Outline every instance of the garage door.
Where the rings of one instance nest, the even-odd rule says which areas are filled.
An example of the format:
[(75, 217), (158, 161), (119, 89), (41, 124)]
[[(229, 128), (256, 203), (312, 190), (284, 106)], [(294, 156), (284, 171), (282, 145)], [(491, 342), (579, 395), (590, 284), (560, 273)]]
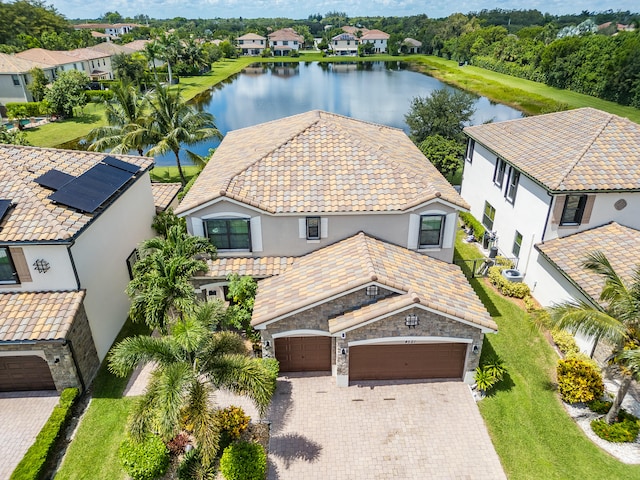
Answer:
[(462, 378), (467, 344), (448, 344), (369, 345), (349, 347), (349, 380), (356, 380), (419, 379), (440, 378)]
[(49, 367), (45, 360), (36, 356), (0, 356), (0, 391), (50, 390), (55, 389), (54, 382), (51, 375)]
[(276, 357), (280, 364), (280, 371), (285, 372), (318, 371), (331, 371), (331, 337), (319, 336), (312, 337), (284, 337), (275, 339), (275, 351)]

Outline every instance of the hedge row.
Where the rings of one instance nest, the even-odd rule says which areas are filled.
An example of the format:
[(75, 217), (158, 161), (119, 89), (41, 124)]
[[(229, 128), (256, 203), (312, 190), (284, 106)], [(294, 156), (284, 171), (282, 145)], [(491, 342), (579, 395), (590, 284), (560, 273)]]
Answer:
[(471, 213), (467, 212), (460, 212), (459, 215), (460, 220), (468, 227), (471, 227), (473, 230), (473, 234), (477, 242), (481, 242), (483, 238), (485, 232), (485, 228)]
[(79, 393), (78, 388), (70, 388), (64, 390), (61, 395), (58, 405), (55, 406), (51, 415), (31, 446), (10, 477), (11, 480), (38, 480), (42, 479), (45, 472), (45, 466), (50, 458), (55, 452), (53, 451), (56, 441), (64, 430), (71, 415), (71, 410)]
[(48, 114), (48, 103), (43, 101), (44, 102), (10, 102), (6, 104), (7, 114), (8, 118), (25, 118)]
[(489, 267), (488, 273), (488, 277), (490, 281), (503, 295), (522, 299), (530, 295), (530, 289), (528, 285), (524, 283), (515, 282), (511, 282), (502, 276), (502, 271), (503, 267), (497, 266)]

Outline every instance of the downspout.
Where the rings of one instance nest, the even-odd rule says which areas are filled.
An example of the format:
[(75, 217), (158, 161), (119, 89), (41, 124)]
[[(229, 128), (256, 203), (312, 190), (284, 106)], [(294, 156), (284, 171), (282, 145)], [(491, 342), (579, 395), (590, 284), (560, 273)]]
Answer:
[(81, 290), (80, 280), (79, 277), (73, 256), (71, 252), (71, 247), (76, 244), (74, 243), (70, 245), (69, 244), (68, 250), (67, 248), (69, 258), (71, 263), (77, 286), (77, 290)]
[(554, 197), (550, 194), (548, 190), (547, 191), (547, 195), (551, 198), (543, 229), (541, 240), (541, 243), (544, 243), (545, 235), (551, 214), (553, 206)]

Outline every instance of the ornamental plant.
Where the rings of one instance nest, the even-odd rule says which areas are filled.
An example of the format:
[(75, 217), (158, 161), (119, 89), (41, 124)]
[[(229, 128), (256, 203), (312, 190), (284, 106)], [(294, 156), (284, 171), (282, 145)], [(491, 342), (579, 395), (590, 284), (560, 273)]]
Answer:
[(267, 456), (264, 449), (259, 443), (239, 442), (226, 447), (220, 460), (220, 470), (226, 480), (264, 480), (266, 474), (267, 462)]
[(564, 401), (568, 403), (588, 402), (601, 397), (604, 392), (604, 386), (600, 372), (594, 362), (590, 362), (579, 356), (572, 356), (558, 361), (557, 372), (558, 389)]
[(120, 446), (119, 451), (119, 457), (122, 465), (127, 474), (134, 480), (152, 480), (162, 475), (166, 472), (170, 460), (169, 451), (164, 443), (158, 435), (148, 434), (140, 443), (127, 436)]

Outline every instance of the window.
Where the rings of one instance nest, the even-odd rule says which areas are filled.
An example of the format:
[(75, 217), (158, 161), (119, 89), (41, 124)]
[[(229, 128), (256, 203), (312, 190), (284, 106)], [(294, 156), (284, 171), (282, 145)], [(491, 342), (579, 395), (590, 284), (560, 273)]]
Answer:
[(579, 225), (582, 221), (586, 203), (587, 197), (586, 195), (567, 195), (561, 218), (560, 225)]
[(512, 167), (510, 169), (509, 179), (505, 193), (505, 197), (512, 205), (515, 201), (518, 184), (519, 180), (520, 173)]
[(496, 164), (494, 172), (493, 181), (496, 186), (502, 187), (504, 181), (504, 177), (506, 168), (506, 163), (502, 159), (498, 158), (496, 160)]
[(482, 223), (488, 229), (492, 231), (495, 217), (495, 208), (491, 206), (487, 201), (485, 204)]
[(0, 247), (0, 284), (15, 284), (19, 283), (17, 273), (7, 247)]
[(519, 257), (522, 241), (522, 235), (520, 232), (516, 231), (515, 233), (514, 242), (512, 249), (512, 253), (515, 257)]
[(432, 247), (441, 245), (441, 244), (445, 215), (422, 215), (420, 219), (419, 244), (419, 248)]
[(250, 250), (250, 223), (249, 219), (214, 219), (205, 221), (205, 229), (207, 236), (212, 244), (219, 250)]
[(239, 40), (239, 45), (243, 45), (244, 44), (244, 40)]
[(319, 240), (321, 236), (320, 232), (321, 224), (320, 217), (306, 217), (306, 238), (309, 240)]
[(15, 86), (19, 86), (20, 84), (19, 76), (17, 75), (11, 75), (14, 87)]
[(288, 41), (284, 40), (286, 41), (283, 41), (283, 45), (288, 45)]
[(475, 140), (471, 139), (468, 140), (467, 147), (465, 157), (466, 160), (470, 162), (472, 161), (473, 152), (475, 147)]
[(127, 257), (126, 262), (127, 267), (129, 274), (130, 279), (133, 280), (134, 275), (134, 271), (133, 269), (135, 264), (136, 264), (139, 259), (139, 255), (137, 249), (134, 249), (131, 254)]

